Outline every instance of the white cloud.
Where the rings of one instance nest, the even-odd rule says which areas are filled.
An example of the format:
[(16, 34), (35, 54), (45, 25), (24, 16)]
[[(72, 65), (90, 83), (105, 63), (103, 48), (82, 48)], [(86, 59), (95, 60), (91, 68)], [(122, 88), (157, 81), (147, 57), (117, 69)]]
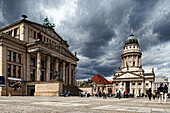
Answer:
[(144, 70), (147, 72), (151, 72), (152, 67), (155, 68), (155, 74), (158, 76), (169, 76), (170, 78), (170, 68), (169, 70), (170, 66), (170, 50), (169, 52), (170, 46), (170, 42), (167, 42), (165, 43), (154, 46), (151, 46), (151, 47), (146, 50), (148, 51), (143, 52), (142, 58), (142, 62)]

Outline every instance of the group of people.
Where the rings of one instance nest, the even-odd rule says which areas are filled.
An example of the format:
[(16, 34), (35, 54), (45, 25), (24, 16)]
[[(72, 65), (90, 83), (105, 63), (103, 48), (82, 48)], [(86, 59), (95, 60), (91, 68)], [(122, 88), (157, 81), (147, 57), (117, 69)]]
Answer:
[(71, 96), (71, 92), (66, 90), (64, 92), (64, 96), (67, 97), (67, 96)]
[[(163, 86), (163, 82), (162, 84), (161, 82), (160, 87), (159, 86), (156, 93), (159, 100), (158, 99), (158, 103), (163, 103), (164, 100), (164, 104), (166, 104), (168, 91), (168, 88), (166, 84)], [(151, 101), (152, 93), (150, 92), (152, 92), (150, 87), (148, 93), (149, 101)], [(153, 94), (153, 99), (155, 99), (155, 91)]]

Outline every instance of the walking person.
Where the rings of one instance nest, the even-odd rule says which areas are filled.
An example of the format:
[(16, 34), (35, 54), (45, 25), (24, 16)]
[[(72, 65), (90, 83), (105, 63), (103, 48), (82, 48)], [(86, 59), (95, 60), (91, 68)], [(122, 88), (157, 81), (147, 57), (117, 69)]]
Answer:
[(65, 95), (63, 96), (67, 97), (67, 90), (65, 90)]
[(161, 83), (159, 88), (158, 89), (159, 95), (159, 99), (158, 103), (163, 103), (163, 96), (164, 90), (163, 83)]
[(106, 90), (104, 90), (103, 93), (103, 99), (106, 99)]
[(155, 99), (155, 90), (153, 93), (153, 99)]
[(166, 84), (165, 83), (164, 90), (164, 104), (166, 104), (167, 98), (168, 88)]
[(149, 101), (151, 101), (151, 89), (150, 87), (148, 93)]

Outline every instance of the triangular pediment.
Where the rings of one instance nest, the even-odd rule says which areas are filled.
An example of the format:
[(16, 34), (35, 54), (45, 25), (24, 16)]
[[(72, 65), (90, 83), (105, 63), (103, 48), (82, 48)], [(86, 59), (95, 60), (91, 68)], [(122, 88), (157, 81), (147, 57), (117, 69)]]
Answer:
[(47, 27), (39, 24), (33, 23), (29, 23), (30, 25), (40, 30), (41, 31), (42, 31), (48, 35), (58, 40), (61, 40), (61, 37), (52, 29), (54, 28)]
[(125, 73), (124, 73), (116, 77), (117, 78), (144, 78), (141, 76), (133, 73), (127, 72)]

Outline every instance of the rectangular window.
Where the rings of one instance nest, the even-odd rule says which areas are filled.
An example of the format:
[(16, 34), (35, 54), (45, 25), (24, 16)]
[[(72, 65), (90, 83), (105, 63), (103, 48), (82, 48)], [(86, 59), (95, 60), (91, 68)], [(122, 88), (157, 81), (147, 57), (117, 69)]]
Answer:
[(74, 80), (72, 76), (71, 78), (71, 85), (73, 85), (73, 80)]
[(13, 61), (16, 62), (16, 54), (17, 53), (13, 52)]
[(13, 65), (13, 77), (16, 77), (16, 67), (17, 66)]
[(53, 69), (53, 65), (54, 64), (50, 63), (50, 71), (54, 70)]
[(14, 36), (17, 36), (17, 32), (18, 28), (14, 29)]
[(8, 72), (7, 71), (8, 77), (11, 77), (11, 64), (7, 64), (7, 68), (8, 68), (7, 70)]
[(35, 69), (30, 69), (31, 81), (34, 82), (35, 82)]
[(52, 80), (52, 73), (50, 73), (50, 80)]
[(41, 76), (41, 81), (44, 81), (44, 71), (41, 71), (40, 78)]
[(18, 54), (18, 63), (21, 63), (21, 54)]
[(48, 39), (47, 37), (47, 41), (48, 43)]
[(31, 66), (35, 66), (35, 58), (31, 58)]
[(46, 42), (46, 37), (44, 37), (44, 42)]
[(36, 39), (36, 32), (34, 30), (34, 39)]
[(44, 61), (41, 61), (41, 69), (44, 69)]
[(8, 51), (8, 61), (11, 61), (11, 51)]
[(18, 66), (18, 78), (21, 78), (21, 66)]

